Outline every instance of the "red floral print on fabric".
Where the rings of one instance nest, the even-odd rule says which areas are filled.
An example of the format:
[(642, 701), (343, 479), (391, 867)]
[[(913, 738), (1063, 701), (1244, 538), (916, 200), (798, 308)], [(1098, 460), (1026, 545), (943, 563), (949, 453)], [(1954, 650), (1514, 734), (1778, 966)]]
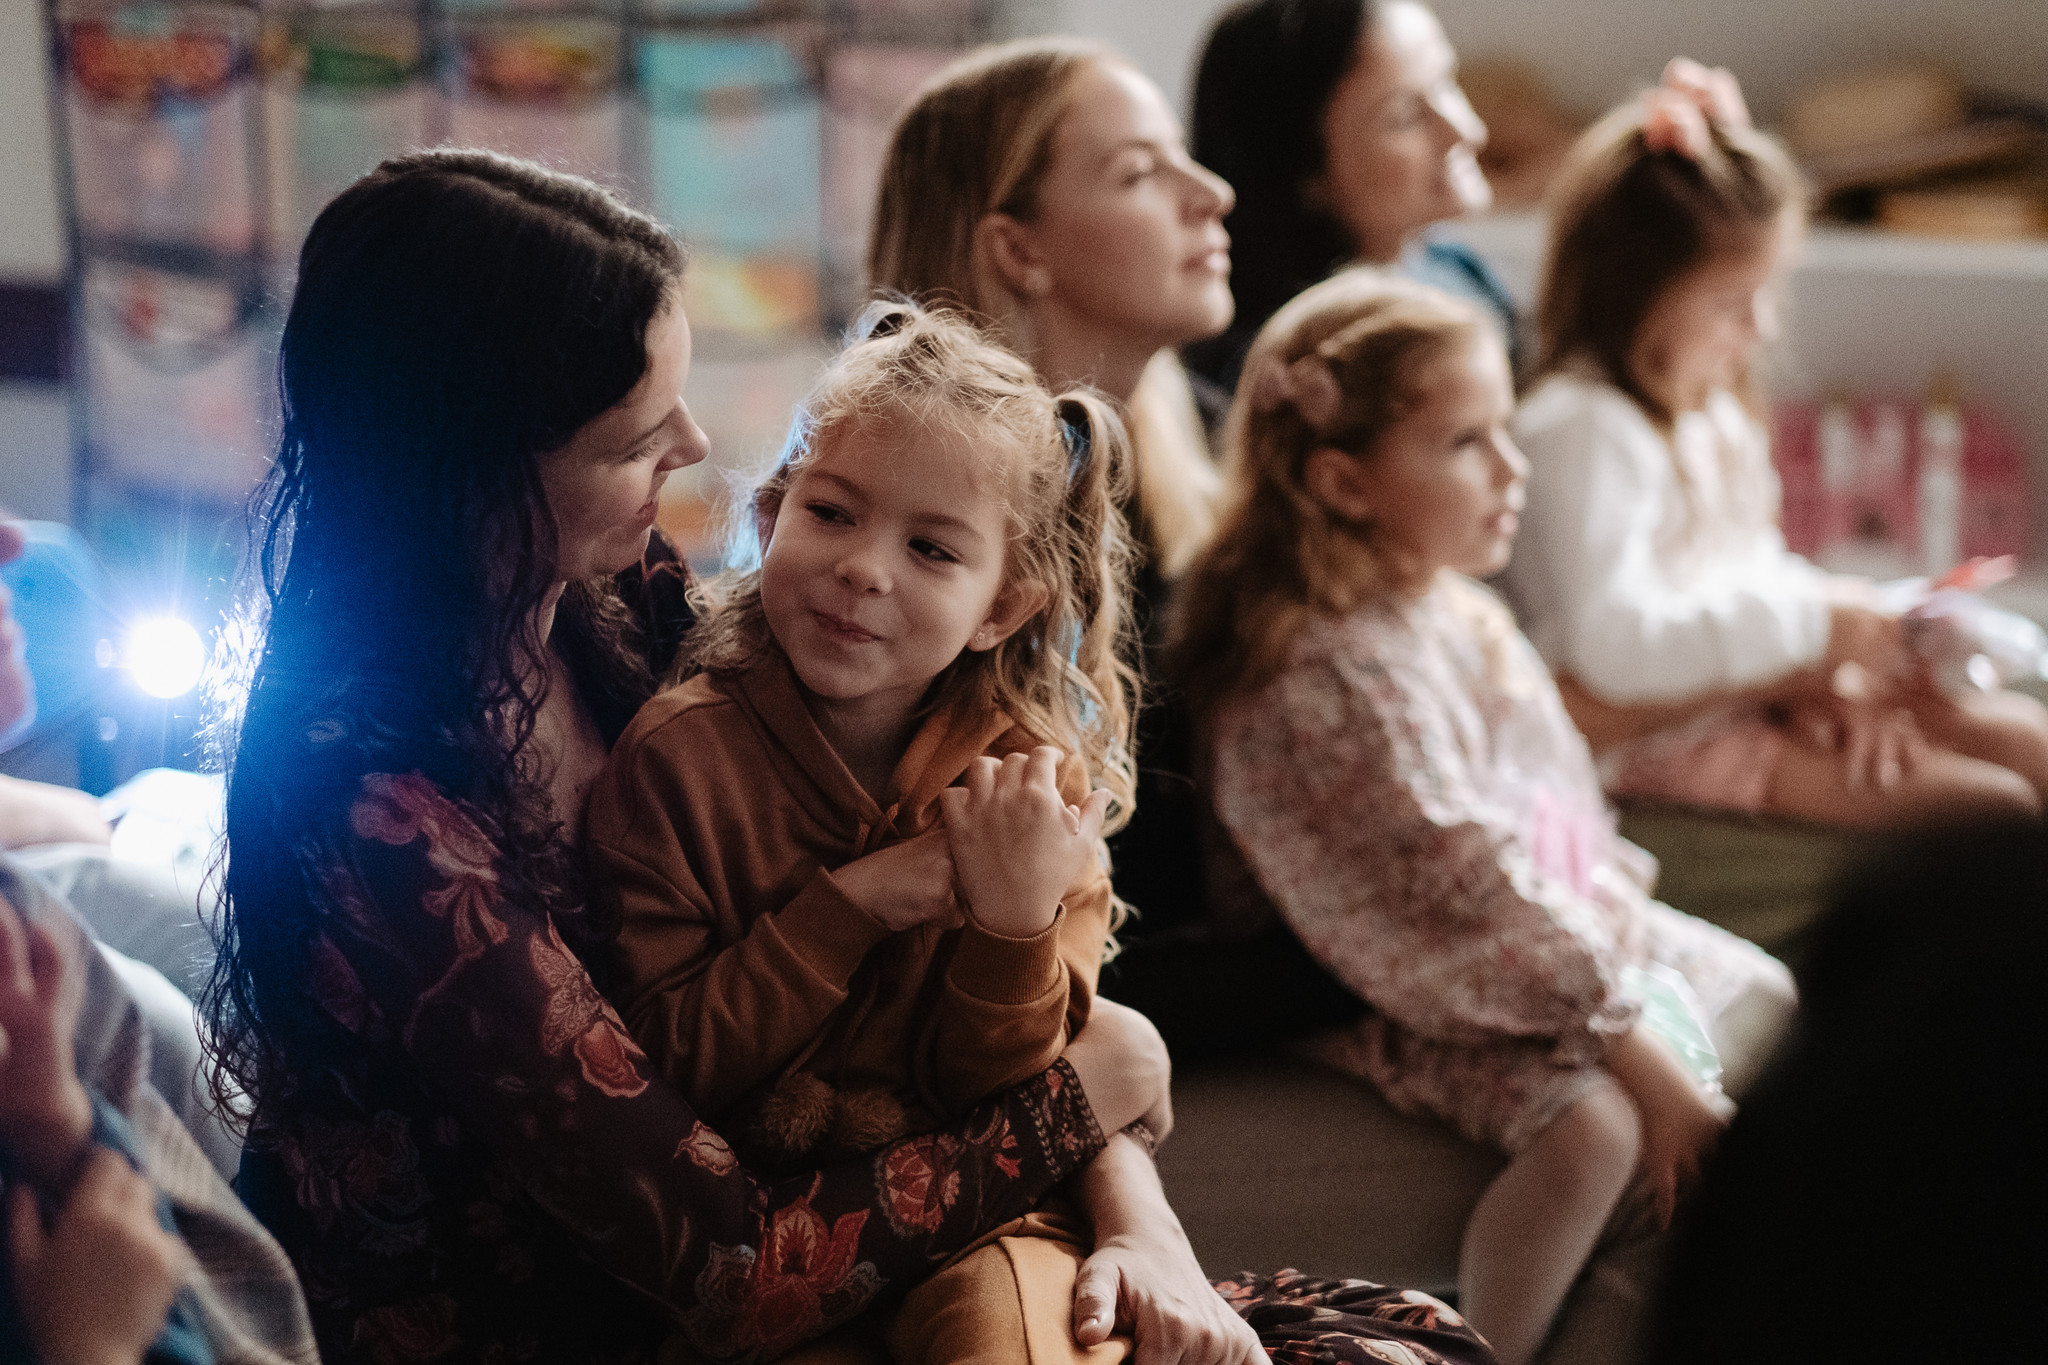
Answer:
[(326, 1013), (351, 1032), (361, 1032), (368, 1017), (369, 1003), (362, 984), (348, 960), (325, 933), (317, 937), (313, 949), (310, 989), (314, 999)]
[(568, 1048), (578, 1060), (584, 1080), (611, 1098), (628, 1098), (642, 1093), (648, 1086), (646, 1059), (550, 923), (544, 933), (529, 940), (529, 958), (535, 974), (546, 990), (541, 1019), (541, 1042), (548, 1055), (559, 1056)]
[(968, 1143), (985, 1150), (1001, 1171), (1014, 1178), (1021, 1173), (1021, 1150), (1019, 1142), (1006, 1116), (999, 1112), (992, 1116), (990, 1123), (983, 1131), (969, 1135)]
[(462, 1344), (456, 1332), (458, 1306), (454, 1298), (445, 1294), (435, 1294), (407, 1302), (368, 1310), (356, 1323), (355, 1344), (380, 1365), (405, 1365), (436, 1360), (450, 1354)]
[(830, 1224), (810, 1204), (822, 1183), (814, 1180), (810, 1193), (775, 1211), (758, 1247), (711, 1245), (709, 1262), (695, 1284), (701, 1305), (685, 1318), (685, 1329), (702, 1352), (722, 1360), (749, 1361), (775, 1356), (860, 1312), (883, 1286), (875, 1265), (858, 1259), (859, 1241), (869, 1210), (846, 1213)]
[(474, 822), (419, 774), (370, 774), (363, 779), (362, 794), (351, 809), (351, 824), (358, 836), (402, 847), (424, 836), (428, 864), (443, 877), (443, 884), (422, 894), (420, 905), (432, 915), (449, 920), (455, 936), (459, 963), (475, 959), (488, 947), (505, 941), (508, 931), (494, 909), (498, 891), (494, 847)]
[(1434, 1330), (1444, 1326), (1464, 1326), (1464, 1319), (1448, 1305), (1428, 1294), (1418, 1290), (1402, 1290), (1399, 1301), (1390, 1301), (1373, 1314), (1383, 1320)]
[(900, 1236), (909, 1237), (937, 1229), (960, 1192), (959, 1162), (964, 1146), (957, 1138), (941, 1133), (910, 1139), (884, 1151), (877, 1164), (877, 1174), (884, 1212), (893, 1230)]
[(385, 1255), (408, 1251), (426, 1235), (423, 1211), (432, 1192), (419, 1170), (419, 1156), (406, 1116), (384, 1109), (371, 1122), (309, 1123), (305, 1141), (282, 1148), (285, 1165), (295, 1184), (299, 1203), (324, 1230), (340, 1220), (359, 1228), (366, 1245), (374, 1241)]
[(737, 1158), (726, 1141), (699, 1120), (677, 1148), (677, 1158), (686, 1157), (699, 1167), (716, 1175), (725, 1175), (737, 1168)]

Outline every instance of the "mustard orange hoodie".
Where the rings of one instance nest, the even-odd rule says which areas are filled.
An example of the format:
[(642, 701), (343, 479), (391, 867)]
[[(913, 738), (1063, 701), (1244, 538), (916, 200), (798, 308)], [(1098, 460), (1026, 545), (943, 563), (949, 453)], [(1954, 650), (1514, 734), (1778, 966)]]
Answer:
[[(786, 657), (774, 648), (741, 673), (701, 675), (650, 700), (621, 737), (589, 800), (587, 834), (596, 880), (622, 913), (618, 953), (625, 1018), (656, 1063), (716, 1128), (760, 1132), (764, 1108), (779, 1101), (886, 1096), (902, 1113), (858, 1134), (865, 1146), (924, 1129), (1049, 1066), (1087, 1017), (1108, 935), (1112, 889), (1099, 866), (1068, 891), (1051, 927), (1031, 939), (1007, 939), (968, 920), (954, 929), (928, 924), (895, 934), (841, 893), (831, 874), (847, 862), (930, 829), (941, 818), (937, 794), (960, 779), (972, 758), (1028, 750), (1036, 742), (1002, 715), (935, 714), (920, 728), (895, 771), (888, 806), (880, 805), (851, 775), (813, 720)], [(1061, 794), (1077, 805), (1090, 787), (1084, 764), (1070, 756), (1060, 771)], [(810, 1142), (782, 1136), (780, 1156), (800, 1157)]]

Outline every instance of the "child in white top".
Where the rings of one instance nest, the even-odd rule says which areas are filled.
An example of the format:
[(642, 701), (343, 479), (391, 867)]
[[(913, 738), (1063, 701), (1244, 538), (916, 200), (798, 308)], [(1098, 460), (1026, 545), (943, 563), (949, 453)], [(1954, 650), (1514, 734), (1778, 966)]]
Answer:
[(1775, 333), (1776, 284), (1801, 230), (1802, 183), (1782, 148), (1750, 128), (1731, 76), (1675, 61), (1663, 86), (1601, 121), (1583, 137), (1554, 188), (1553, 237), (1539, 316), (1541, 380), (1522, 405), (1514, 430), (1533, 467), (1521, 543), (1504, 581), (1531, 639), (1553, 670), (1614, 794), (1868, 828), (1963, 812), (2037, 811), (2048, 786), (2048, 711), (2017, 693), (1940, 694), (1907, 650), (1899, 618), (1882, 610), (1870, 582), (1823, 572), (1787, 549), (1777, 526), (1779, 490), (1748, 376), (1756, 348)]
[(1526, 465), (1505, 432), (1513, 404), (1505, 350), (1474, 309), (1433, 291), (1353, 270), (1309, 290), (1277, 313), (1254, 344), (1226, 435), (1228, 482), (1223, 526), (1184, 584), (1175, 641), (1200, 730), (1208, 795), (1229, 840), (1211, 894), (1235, 882), (1268, 901), (1331, 972), (1373, 1007), (1365, 1019), (1319, 1041), (1320, 1060), (1373, 1083), (1399, 1110), (1430, 1115), (1511, 1156), (1468, 1222), (1459, 1268), (1463, 1310), (1509, 1365), (1531, 1358), (1622, 1194), (1638, 1174), (1665, 1218), (1719, 1129), (1726, 1104), (1645, 1021), (1646, 978), (1662, 979), (1720, 1051), (1729, 1085), (1738, 1086), (1790, 1007), (1789, 975), (1756, 947), (1650, 899), (1651, 859), (1616, 835), (1588, 754), (1542, 664), (1501, 605), (1468, 577), (1498, 572), (1514, 537)]

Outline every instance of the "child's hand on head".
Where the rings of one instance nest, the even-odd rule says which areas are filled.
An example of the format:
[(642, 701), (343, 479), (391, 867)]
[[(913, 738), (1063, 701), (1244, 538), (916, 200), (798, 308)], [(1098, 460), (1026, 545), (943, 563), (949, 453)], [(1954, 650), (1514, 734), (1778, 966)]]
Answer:
[(941, 793), (954, 864), (968, 912), (983, 929), (1011, 938), (1033, 937), (1050, 926), (1063, 896), (1095, 858), (1110, 795), (1097, 789), (1078, 808), (1064, 801), (1056, 780), (1063, 753), (1054, 747), (1041, 746), (1026, 754), (1014, 753), (1001, 760), (976, 758), (959, 785)]
[(950, 927), (958, 915), (954, 863), (946, 829), (936, 828), (921, 835), (867, 855), (834, 871), (833, 878), (845, 896), (892, 931), (898, 932), (936, 921)]

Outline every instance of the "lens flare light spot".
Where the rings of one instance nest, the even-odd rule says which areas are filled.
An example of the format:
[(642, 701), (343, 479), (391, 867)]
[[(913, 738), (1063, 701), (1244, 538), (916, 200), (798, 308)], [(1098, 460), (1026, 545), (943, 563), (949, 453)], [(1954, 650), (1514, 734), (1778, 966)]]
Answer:
[(205, 665), (205, 648), (197, 631), (186, 622), (169, 616), (142, 621), (132, 628), (126, 640), (125, 665), (138, 688), (152, 697), (169, 700), (185, 695), (198, 684)]

